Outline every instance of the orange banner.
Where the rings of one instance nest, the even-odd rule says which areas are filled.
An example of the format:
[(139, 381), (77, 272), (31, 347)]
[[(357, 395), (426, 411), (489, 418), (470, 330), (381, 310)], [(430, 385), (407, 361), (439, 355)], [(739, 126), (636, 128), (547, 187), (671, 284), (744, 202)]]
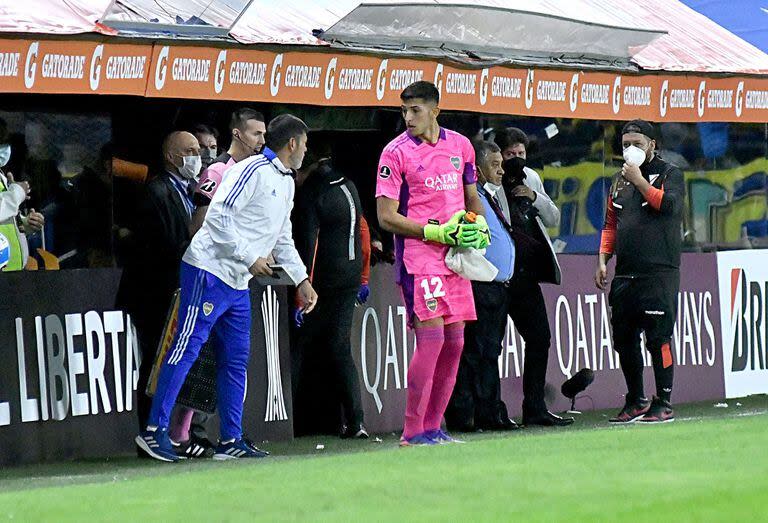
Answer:
[(768, 78), (756, 77), (713, 78), (700, 75), (645, 74), (502, 67), (464, 69), (440, 62), (328, 52), (290, 52), (151, 44), (136, 45), (71, 41), (0, 40), (0, 92), (119, 94), (192, 99), (214, 99), (307, 104), (323, 106), (399, 106), (399, 92), (415, 80), (431, 80), (439, 87), (443, 109), (499, 114), (610, 120), (626, 120), (640, 117), (656, 121), (695, 122), (699, 121), (768, 122)]
[(146, 90), (146, 76), (151, 62), (151, 46), (92, 42), (39, 40), (35, 41), (11, 40), (1, 40), (0, 45), (0, 92), (19, 92), (65, 94), (86, 94), (90, 93), (144, 95)]

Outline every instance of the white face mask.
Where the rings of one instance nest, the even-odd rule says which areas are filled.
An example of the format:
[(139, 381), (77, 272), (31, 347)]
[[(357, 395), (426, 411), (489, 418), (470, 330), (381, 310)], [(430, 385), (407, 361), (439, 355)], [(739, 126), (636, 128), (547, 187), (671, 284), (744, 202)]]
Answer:
[(490, 182), (486, 182), (484, 185), (484, 188), (493, 195), (494, 195), (500, 190), (502, 186), (498, 185), (496, 185)]
[(201, 169), (202, 164), (201, 157), (198, 155), (194, 156), (183, 156), (183, 163), (182, 167), (178, 168), (179, 174), (183, 177), (187, 179), (192, 179), (196, 178), (199, 174)]
[(11, 152), (11, 148), (10, 144), (0, 144), (0, 167), (6, 166), (10, 158)]
[(638, 147), (633, 145), (631, 145), (623, 150), (623, 156), (627, 164), (639, 167), (645, 162), (646, 158), (646, 152)]

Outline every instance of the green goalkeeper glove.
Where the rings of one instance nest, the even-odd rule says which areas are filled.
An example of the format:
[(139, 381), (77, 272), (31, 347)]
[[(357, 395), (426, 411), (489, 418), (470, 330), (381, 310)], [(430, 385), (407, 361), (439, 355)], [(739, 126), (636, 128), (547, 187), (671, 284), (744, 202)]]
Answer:
[(458, 246), (463, 248), (484, 249), (490, 244), (490, 232), (485, 218), (481, 215), (477, 215), (474, 224), (465, 225), (461, 231), (458, 242)]
[(466, 225), (461, 223), (467, 211), (462, 210), (454, 214), (449, 221), (443, 224), (434, 224), (430, 223), (424, 226), (424, 230), (423, 234), (425, 240), (452, 246), (458, 245), (462, 230)]

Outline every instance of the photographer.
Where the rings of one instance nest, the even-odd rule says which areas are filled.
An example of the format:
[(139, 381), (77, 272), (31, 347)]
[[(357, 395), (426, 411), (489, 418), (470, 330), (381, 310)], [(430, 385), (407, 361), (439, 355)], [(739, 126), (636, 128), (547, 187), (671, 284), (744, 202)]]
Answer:
[(525, 167), (525, 150), (503, 162), (501, 148), (493, 142), (475, 143), (478, 178), (478, 191), (485, 207), (491, 234), (491, 242), (484, 257), (499, 270), (495, 282), (472, 282), (478, 321), (467, 326), (467, 336), (457, 381), (446, 418), (452, 430), (508, 430), (518, 428), (509, 418), (506, 406), (500, 399), (500, 387), (497, 361), (509, 314), (523, 338), (526, 348), (523, 381), (523, 425), (562, 426), (573, 423), (573, 418), (562, 418), (549, 412), (544, 400), (544, 389), (550, 342), (550, 333), (545, 304), (539, 282), (560, 283), (560, 270), (545, 227), (559, 223), (559, 211), (546, 194), (537, 173)]

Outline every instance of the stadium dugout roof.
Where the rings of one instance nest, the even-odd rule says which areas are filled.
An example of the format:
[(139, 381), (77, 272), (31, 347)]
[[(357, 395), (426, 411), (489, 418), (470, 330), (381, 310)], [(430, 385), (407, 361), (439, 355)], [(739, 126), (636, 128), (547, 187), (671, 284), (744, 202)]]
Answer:
[(493, 60), (582, 67), (597, 62), (605, 66), (621, 66), (626, 62), (644, 70), (715, 73), (768, 74), (768, 55), (678, 0), (481, 0), (470, 3), (441, 0), (422, 2), (387, 0), (362, 4), (357, 0), (137, 0), (0, 0), (0, 32), (51, 34), (100, 33), (106, 35), (157, 39), (164, 37), (207, 41), (228, 40), (244, 44), (329, 45), (312, 34), (320, 34), (332, 43), (349, 48), (454, 58), (483, 57)]
[(430, 1), (380, 0), (363, 4), (355, 0), (0, 0), (0, 92), (125, 94), (152, 97), (221, 99), (342, 106), (397, 106), (399, 90), (416, 79), (429, 79), (440, 88), (445, 109), (494, 113), (619, 120), (643, 117), (659, 121), (768, 121), (768, 55), (677, 0), (522, 0)]

